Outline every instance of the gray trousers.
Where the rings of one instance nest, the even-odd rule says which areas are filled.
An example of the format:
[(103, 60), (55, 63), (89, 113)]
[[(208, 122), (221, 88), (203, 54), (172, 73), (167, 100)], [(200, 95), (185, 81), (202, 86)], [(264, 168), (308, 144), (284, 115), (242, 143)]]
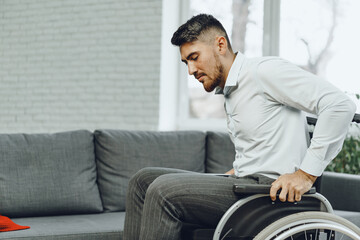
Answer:
[(211, 174), (198, 173), (175, 169), (161, 168), (144, 168), (135, 174), (131, 179), (129, 183), (126, 202), (126, 215), (123, 236), (124, 240), (176, 240), (181, 239), (181, 232), (183, 223), (199, 225), (208, 228), (215, 228), (222, 216), (232, 204), (233, 204), (242, 197), (234, 194), (232, 188), (234, 183), (270, 184), (274, 180), (261, 175), (252, 175), (247, 177), (239, 178), (233, 176), (227, 177), (211, 175)]

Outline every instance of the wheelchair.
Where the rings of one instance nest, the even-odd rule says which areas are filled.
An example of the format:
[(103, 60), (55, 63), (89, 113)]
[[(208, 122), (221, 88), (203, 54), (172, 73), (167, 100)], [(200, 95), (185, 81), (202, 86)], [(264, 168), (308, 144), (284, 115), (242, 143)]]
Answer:
[[(234, 185), (233, 189), (236, 194), (241, 194), (242, 198), (231, 206), (222, 217), (215, 229), (198, 229), (194, 228), (191, 232), (191, 239), (196, 240), (248, 240), (252, 239), (257, 240), (329, 240), (338, 240), (353, 239), (360, 240), (360, 228), (349, 221), (333, 214), (333, 208), (327, 199), (315, 190), (320, 188), (321, 178), (320, 176), (310, 191), (304, 194), (301, 201), (292, 203), (288, 202), (281, 202), (280, 200), (272, 201), (269, 196), (270, 185), (260, 185), (248, 184)], [(316, 125), (316, 119), (308, 118), (308, 124)], [(353, 121), (359, 123), (360, 121), (360, 115), (356, 114)]]

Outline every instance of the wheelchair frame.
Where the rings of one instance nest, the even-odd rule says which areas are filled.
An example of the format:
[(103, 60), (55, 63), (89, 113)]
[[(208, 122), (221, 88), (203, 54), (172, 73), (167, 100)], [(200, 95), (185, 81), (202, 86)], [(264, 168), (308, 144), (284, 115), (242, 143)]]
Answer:
[[(344, 235), (353, 239), (360, 240), (360, 228), (347, 220), (338, 216), (334, 215), (333, 208), (327, 199), (322, 195), (318, 193), (304, 194), (301, 202), (288, 203), (290, 202), (271, 201), (268, 194), (257, 194), (249, 196), (239, 200), (230, 207), (225, 213), (219, 222), (216, 228), (213, 236), (213, 240), (236, 239), (277, 240), (294, 239), (292, 236), (296, 236), (295, 239), (316, 239), (320, 236), (326, 235), (326, 239), (335, 240), (335, 231), (343, 234), (342, 239)], [(256, 208), (253, 207), (260, 206)]]
[[(267, 211), (266, 213), (267, 217), (277, 220), (281, 218), (283, 214), (287, 214), (290, 212), (295, 213), (299, 212), (303, 212), (304, 208), (307, 210), (318, 210), (333, 213), (333, 209), (331, 205), (327, 199), (322, 195), (318, 193), (312, 194), (303, 195), (302, 202), (297, 202), (291, 203), (285, 202), (283, 203), (278, 200), (270, 204), (264, 205), (261, 211)], [(270, 202), (269, 194), (255, 194), (239, 200), (230, 207), (225, 213), (219, 222), (216, 228), (214, 233), (213, 240), (223, 239), (233, 230), (231, 226), (232, 224), (232, 220), (238, 220), (238, 214), (236, 213), (241, 213), (242, 216), (247, 214), (247, 212), (254, 212), (253, 208), (247, 208), (251, 205), (257, 205), (259, 198), (263, 202)], [(261, 231), (264, 226), (267, 226), (267, 221), (262, 219), (261, 218), (261, 223), (257, 223), (256, 229), (251, 229), (247, 228), (243, 235), (257, 233)], [(308, 203), (305, 203), (306, 206), (298, 207), (301, 204), (311, 199), (319, 202), (320, 204), (319, 208), (315, 206), (316, 209), (310, 209)], [(255, 215), (249, 219), (247, 215), (243, 221), (250, 221), (254, 218), (258, 218), (258, 214), (255, 213)], [(272, 207), (276, 204), (280, 204), (281, 206), (277, 208)], [(293, 209), (288, 209), (289, 205), (293, 205)], [(312, 204), (315, 201), (311, 201)]]

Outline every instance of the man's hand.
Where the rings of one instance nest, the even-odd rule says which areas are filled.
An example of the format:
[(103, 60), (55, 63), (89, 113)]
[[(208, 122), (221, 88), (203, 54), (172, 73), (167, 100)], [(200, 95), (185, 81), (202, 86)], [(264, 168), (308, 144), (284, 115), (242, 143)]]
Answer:
[(317, 177), (309, 174), (301, 170), (299, 170), (294, 173), (281, 175), (278, 179), (273, 182), (270, 191), (270, 196), (273, 201), (275, 201), (277, 192), (281, 189), (279, 196), (279, 200), (283, 202), (287, 201), (292, 202), (301, 200), (301, 196), (311, 188)]
[(228, 171), (224, 174), (234, 175), (232, 174), (236, 173), (234, 171), (234, 169), (232, 169)]

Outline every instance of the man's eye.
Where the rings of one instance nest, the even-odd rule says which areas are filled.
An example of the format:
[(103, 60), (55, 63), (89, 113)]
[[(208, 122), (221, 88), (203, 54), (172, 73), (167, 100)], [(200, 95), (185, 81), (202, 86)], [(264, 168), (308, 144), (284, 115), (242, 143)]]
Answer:
[(194, 61), (196, 61), (198, 58), (198, 56), (197, 56), (192, 59)]

